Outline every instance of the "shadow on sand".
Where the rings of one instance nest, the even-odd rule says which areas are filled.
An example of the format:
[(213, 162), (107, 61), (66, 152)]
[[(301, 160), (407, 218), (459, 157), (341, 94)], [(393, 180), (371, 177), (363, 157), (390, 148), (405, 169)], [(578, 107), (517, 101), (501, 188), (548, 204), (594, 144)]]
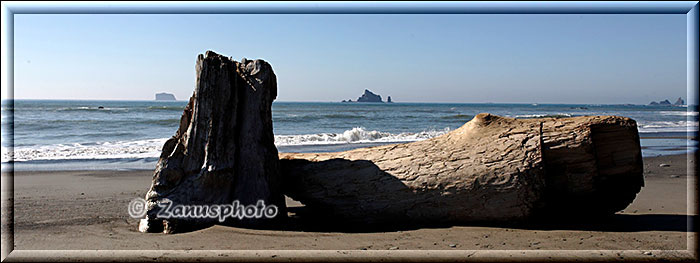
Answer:
[[(281, 222), (264, 227), (236, 226), (235, 222), (230, 226), (264, 230), (274, 230), (308, 232), (373, 233), (413, 230), (429, 228), (448, 228), (456, 226), (488, 227), (533, 230), (605, 231), (612, 232), (637, 232), (650, 231), (695, 232), (693, 226), (697, 216), (691, 215), (657, 214), (620, 214), (591, 216), (571, 215), (558, 209), (550, 209), (548, 213), (524, 221), (504, 222), (433, 223), (420, 223), (403, 219), (396, 213), (376, 220), (360, 217), (350, 218), (346, 221), (333, 216), (321, 207), (314, 208), (302, 206), (286, 208), (292, 215)], [(387, 207), (397, 200), (419, 200), (439, 195), (439, 190), (418, 195), (406, 187), (403, 182), (380, 168), (371, 161), (357, 160), (334, 159), (318, 162), (294, 159), (296, 160), (281, 160), (281, 170), (285, 179), (285, 193), (293, 198), (295, 189), (304, 189), (300, 184), (305, 184), (303, 178), (310, 171), (321, 171), (327, 174), (326, 178), (318, 175), (328, 187), (340, 187), (334, 179), (338, 177), (357, 182), (382, 182), (383, 189), (394, 194), (390, 199), (373, 201), (377, 207)], [(376, 190), (372, 184), (355, 184), (352, 193), (369, 193)], [(350, 205), (356, 206), (366, 200), (350, 195), (344, 195), (343, 201)], [(211, 225), (202, 225), (192, 228), (180, 228), (177, 232), (188, 232), (209, 227)], [(465, 201), (463, 199), (449, 199), (453, 197), (440, 197), (445, 203)], [(480, 189), (486, 197), (500, 194), (495, 191), (491, 193), (486, 189)]]
[(301, 207), (291, 207), (288, 211), (298, 214), (289, 218), (287, 223), (283, 230), (291, 231), (314, 232), (368, 233), (416, 230), (426, 228), (448, 228), (456, 226), (469, 227), (482, 227), (505, 228), (529, 230), (555, 230), (588, 231), (629, 232), (657, 231), (680, 232), (696, 232), (694, 225), (698, 216), (690, 215), (656, 214), (616, 214), (605, 217), (595, 218), (559, 218), (535, 219), (527, 221), (508, 223), (498, 222), (500, 223), (479, 222), (460, 224), (410, 224), (406, 223), (376, 224), (365, 224), (344, 222), (336, 219), (315, 215)]
[[(657, 231), (672, 232), (695, 232), (697, 228), (694, 225), (698, 216), (692, 215), (650, 214), (616, 214), (601, 218), (578, 219), (564, 218), (556, 219), (534, 220), (512, 223), (497, 223), (479, 222), (460, 224), (393, 223), (389, 224), (367, 224), (346, 222), (336, 219), (314, 215), (307, 211), (304, 211), (304, 207), (293, 207), (288, 210), (296, 215), (289, 217), (285, 223), (277, 227), (245, 227), (250, 229), (286, 231), (336, 233), (375, 233), (416, 230), (421, 229), (432, 229), (458, 227), (480, 227), (503, 228), (527, 230), (540, 230), (544, 231), (553, 230), (582, 231), (631, 232)], [(186, 233), (206, 229), (213, 225), (204, 225), (190, 226), (179, 229), (177, 233)]]

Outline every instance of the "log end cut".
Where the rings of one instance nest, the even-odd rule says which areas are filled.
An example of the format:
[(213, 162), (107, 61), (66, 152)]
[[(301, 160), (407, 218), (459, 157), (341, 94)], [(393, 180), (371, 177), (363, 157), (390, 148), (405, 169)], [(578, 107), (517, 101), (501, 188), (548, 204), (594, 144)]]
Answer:
[(579, 216), (609, 214), (622, 210), (630, 204), (644, 185), (643, 176), (643, 161), (636, 122), (629, 118), (614, 116), (589, 116), (572, 118), (544, 120), (543, 125), (543, 158), (545, 162), (546, 177), (545, 210), (548, 213), (566, 214)]

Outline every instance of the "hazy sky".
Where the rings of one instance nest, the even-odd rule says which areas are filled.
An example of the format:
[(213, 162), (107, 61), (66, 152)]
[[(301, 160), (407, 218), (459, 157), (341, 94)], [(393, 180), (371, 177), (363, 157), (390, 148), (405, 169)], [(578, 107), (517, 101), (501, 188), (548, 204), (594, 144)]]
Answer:
[(15, 99), (105, 99), (152, 100), (157, 92), (172, 92), (179, 100), (188, 99), (195, 85), (195, 61), (198, 54), (210, 49), (233, 58), (262, 58), (272, 65), (278, 78), (278, 101), (337, 101), (358, 98), (365, 88), (398, 102), (433, 102), (596, 103), (625, 103), (646, 104), (653, 100), (686, 98), (686, 14), (646, 15), (305, 15), (19, 15), (14, 18)]

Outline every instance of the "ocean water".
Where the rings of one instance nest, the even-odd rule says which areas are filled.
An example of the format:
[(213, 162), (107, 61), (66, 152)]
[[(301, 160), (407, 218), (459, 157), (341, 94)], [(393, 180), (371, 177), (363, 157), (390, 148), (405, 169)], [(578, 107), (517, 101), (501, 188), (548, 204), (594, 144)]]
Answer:
[[(308, 152), (337, 151), (389, 143), (419, 141), (441, 135), (459, 127), (479, 113), (486, 112), (498, 115), (519, 118), (531, 118), (549, 116), (561, 117), (591, 115), (616, 115), (628, 117), (637, 120), (644, 156), (682, 153), (697, 150), (697, 141), (685, 139), (698, 133), (698, 108), (670, 106), (617, 105), (521, 104), (458, 104), (412, 103), (376, 104), (368, 103), (324, 103), (274, 102), (273, 107), (273, 122), (276, 146), (280, 152)], [(2, 107), (3, 138), (2, 143), (2, 162), (6, 165), (13, 160), (15, 170), (125, 169), (153, 169), (163, 143), (176, 132), (186, 101), (72, 101), (50, 100), (17, 100), (12, 103), (4, 100)]]

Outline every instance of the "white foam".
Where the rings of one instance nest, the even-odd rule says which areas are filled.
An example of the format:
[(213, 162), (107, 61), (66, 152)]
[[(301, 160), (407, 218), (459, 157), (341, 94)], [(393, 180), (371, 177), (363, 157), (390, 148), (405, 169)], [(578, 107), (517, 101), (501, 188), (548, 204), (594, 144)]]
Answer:
[(442, 130), (432, 130), (415, 133), (403, 132), (405, 133), (392, 133), (377, 131), (373, 130), (369, 131), (362, 127), (357, 127), (350, 130), (347, 130), (342, 133), (326, 133), (299, 135), (275, 135), (275, 145), (280, 146), (305, 145), (343, 144), (348, 143), (383, 142), (406, 142), (417, 141), (432, 138), (449, 132), (449, 127)]
[(161, 149), (167, 138), (162, 138), (158, 139), (154, 139), (131, 141), (105, 142), (86, 144), (75, 143), (69, 144), (60, 144), (40, 146), (14, 147), (14, 159), (11, 152), (3, 152), (3, 162), (12, 159), (17, 162), (35, 160), (58, 160), (81, 159), (143, 158), (154, 157), (159, 156)]
[[(16, 147), (11, 152), (3, 146), (2, 153), (2, 163), (11, 160), (18, 162), (38, 160), (105, 159), (135, 159), (157, 157), (159, 156), (163, 145), (168, 138), (142, 140), (90, 143), (83, 144), (79, 143)], [(450, 132), (448, 128), (441, 130), (432, 130), (415, 133), (390, 133), (371, 130), (369, 131), (361, 127), (357, 127), (340, 133), (327, 133), (296, 135), (275, 135), (275, 146), (312, 145), (341, 144), (371, 142), (406, 142), (423, 140)]]
[(698, 112), (696, 111), (661, 111), (659, 112), (661, 115), (674, 116), (698, 116)]
[(639, 132), (698, 132), (698, 121), (652, 121), (646, 122), (641, 120), (638, 124), (638, 128)]
[(554, 117), (570, 117), (573, 115), (566, 113), (558, 113), (554, 114), (550, 113), (551, 114), (530, 114), (520, 115), (516, 115), (515, 118), (535, 118)]

